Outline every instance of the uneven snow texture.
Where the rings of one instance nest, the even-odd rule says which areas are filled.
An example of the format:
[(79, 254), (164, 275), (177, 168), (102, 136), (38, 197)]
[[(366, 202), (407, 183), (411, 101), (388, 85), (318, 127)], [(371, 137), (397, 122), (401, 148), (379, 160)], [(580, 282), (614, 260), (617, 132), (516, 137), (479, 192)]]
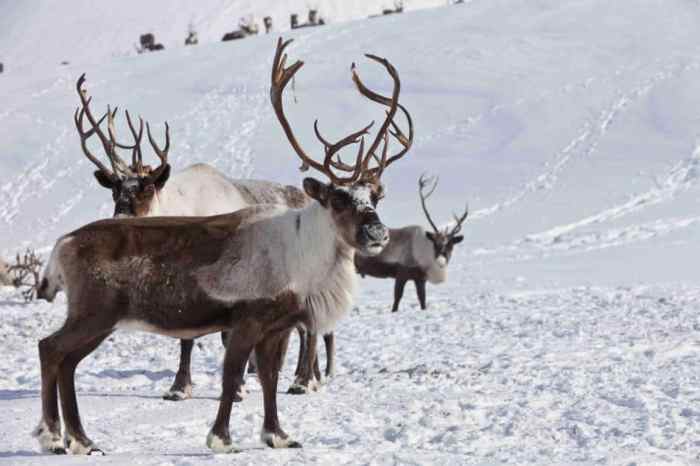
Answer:
[[(218, 334), (200, 339), (193, 356), (194, 399), (177, 404), (159, 399), (174, 377), (179, 346), (175, 340), (135, 333), (117, 333), (79, 367), (77, 381), (81, 411), (88, 434), (108, 455), (99, 463), (159, 465), (230, 464), (521, 464), (695, 465), (700, 463), (700, 62), (700, 2), (688, 0), (477, 0), (464, 4), (353, 22), (380, 3), (319, 1), (321, 11), (337, 8), (338, 20), (325, 27), (291, 32), (290, 58), (306, 61), (285, 104), (303, 147), (321, 155), (311, 126), (315, 117), (327, 138), (336, 139), (382, 116), (382, 109), (358, 96), (350, 81), (349, 65), (355, 60), (366, 83), (384, 94), (390, 91), (384, 71), (361, 56), (367, 51), (389, 58), (402, 75), (402, 101), (415, 118), (416, 140), (411, 153), (385, 173), (387, 196), (378, 209), (387, 225), (425, 224), (417, 199), (417, 178), (424, 170), (440, 175), (440, 185), (429, 202), (435, 221), (443, 223), (468, 200), (472, 211), (464, 227), (465, 241), (456, 247), (447, 284), (428, 288), (429, 311), (420, 312), (409, 284), (400, 313), (390, 314), (392, 282), (364, 279), (355, 309), (337, 329), (338, 375), (315, 393), (303, 396), (278, 395), (282, 427), (304, 450), (269, 450), (259, 443), (263, 406), (256, 377), (249, 378), (250, 396), (233, 410), (232, 441), (244, 451), (233, 456), (211, 454), (204, 442), (216, 412), (222, 352)], [(76, 78), (84, 71), (96, 111), (111, 103), (145, 116), (160, 132), (165, 118), (172, 126), (171, 162), (176, 169), (202, 160), (237, 178), (249, 176), (301, 185), (298, 164), (269, 106), (269, 73), (276, 36), (261, 36), (233, 43), (214, 43), (230, 21), (217, 11), (247, 12), (253, 4), (268, 4), (281, 17), (304, 3), (205, 1), (196, 20), (202, 45), (177, 47), (193, 14), (181, 3), (123, 2), (96, 7), (94, 2), (0, 1), (0, 60), (7, 64), (0, 79), (0, 255), (7, 257), (30, 245), (47, 254), (57, 236), (111, 212), (111, 196), (92, 179), (93, 166), (81, 154), (72, 121)], [(62, 325), (66, 302), (25, 304), (16, 291), (0, 291), (0, 414), (0, 461), (9, 464), (93, 464), (94, 459), (42, 456), (30, 434), (40, 414), (37, 340)], [(134, 57), (130, 43), (151, 24), (167, 51)], [(292, 345), (279, 387), (281, 393), (291, 384), (296, 348)], [(412, 8), (439, 4), (406, 2)]]

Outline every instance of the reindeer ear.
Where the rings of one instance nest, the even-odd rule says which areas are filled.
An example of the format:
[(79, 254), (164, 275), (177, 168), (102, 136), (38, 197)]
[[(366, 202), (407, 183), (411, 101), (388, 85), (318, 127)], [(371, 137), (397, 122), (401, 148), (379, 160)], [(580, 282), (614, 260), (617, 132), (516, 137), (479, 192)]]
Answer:
[(311, 177), (308, 177), (303, 180), (303, 187), (306, 194), (317, 201), (325, 207), (327, 206), (328, 191), (329, 189), (327, 185)]
[(451, 244), (457, 244), (461, 242), (464, 238), (464, 236), (462, 235), (458, 235), (451, 238), (450, 241)]
[(108, 189), (113, 189), (115, 186), (114, 179), (106, 174), (100, 170), (95, 170), (94, 175), (100, 185)]
[(427, 238), (431, 241), (434, 242), (435, 240), (434, 234), (432, 232), (428, 231), (425, 232)]
[(156, 190), (161, 190), (169, 178), (170, 174), (171, 168), (169, 164), (166, 164), (158, 178), (154, 180), (154, 184), (156, 188)]

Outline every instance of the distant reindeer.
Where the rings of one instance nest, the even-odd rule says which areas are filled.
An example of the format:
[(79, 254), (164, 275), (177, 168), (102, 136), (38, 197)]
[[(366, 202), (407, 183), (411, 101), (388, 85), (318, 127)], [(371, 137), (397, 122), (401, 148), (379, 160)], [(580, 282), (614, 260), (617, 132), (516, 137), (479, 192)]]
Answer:
[(235, 31), (228, 32), (222, 37), (222, 41), (228, 41), (242, 39), (248, 36), (253, 35), (257, 35), (259, 31), (257, 26), (252, 18), (243, 17), (239, 21), (239, 29)]
[(139, 39), (140, 46), (136, 48), (139, 54), (149, 51), (156, 51), (163, 50), (164, 46), (160, 43), (155, 43), (155, 37), (153, 33), (147, 33), (141, 35)]
[(188, 27), (188, 34), (184, 42), (186, 46), (191, 45), (197, 45), (198, 43), (198, 36), (193, 24), (191, 22)]
[(273, 21), (271, 16), (266, 16), (263, 18), (263, 22), (265, 29), (265, 33), (268, 34), (273, 31), (272, 30), (273, 26)]
[(404, 9), (404, 2), (401, 0), (395, 0), (394, 3), (394, 8), (392, 9), (383, 9), (382, 11), (382, 15), (386, 15), (393, 14), (402, 13)]
[[(393, 312), (397, 312), (402, 298), (406, 282), (414, 281), (421, 309), (426, 310), (426, 282), (437, 284), (444, 282), (447, 277), (447, 268), (454, 246), (463, 240), (463, 236), (458, 234), (468, 215), (468, 208), (460, 216), (454, 215), (455, 224), (453, 228), (439, 229), (433, 221), (426, 206), (426, 200), (434, 191), (439, 181), (435, 178), (431, 180), (422, 175), (419, 180), (419, 194), (423, 210), (433, 231), (425, 231), (421, 226), (412, 226), (396, 229), (390, 229), (390, 242), (381, 254), (369, 257), (358, 254), (355, 259), (358, 273), (378, 278), (395, 278)], [(424, 193), (425, 188), (432, 183), (428, 193)]]
[[(97, 120), (90, 111), (91, 98), (83, 87), (86, 78), (84, 73), (75, 85), (82, 104), (73, 115), (84, 155), (98, 167), (94, 175), (100, 185), (110, 190), (114, 201), (114, 217), (183, 216), (206, 216), (232, 212), (251, 205), (268, 203), (299, 207), (305, 206), (310, 200), (296, 187), (255, 180), (231, 180), (211, 166), (203, 164), (195, 164), (170, 177), (171, 168), (168, 162), (168, 154), (170, 146), (169, 126), (166, 121), (165, 146), (162, 150), (151, 136), (150, 126), (146, 122), (146, 128), (149, 141), (161, 164), (155, 168), (144, 164), (141, 143), (145, 122), (139, 118), (138, 131), (127, 110), (126, 115), (127, 124), (134, 140), (131, 145), (116, 141), (115, 119), (118, 109), (110, 110)], [(172, 387), (164, 395), (165, 399), (175, 401), (191, 398), (192, 388), (190, 367), (193, 344), (192, 339), (182, 339), (181, 344), (180, 364)], [(111, 169), (105, 166), (88, 148), (87, 141), (93, 134), (97, 136), (110, 163)], [(118, 149), (130, 150), (132, 154), (131, 166), (118, 155)], [(108, 128), (106, 135), (100, 124), (107, 118)], [(83, 129), (86, 117), (89, 129)], [(226, 342), (227, 335), (222, 333), (222, 341)]]
[[(356, 251), (366, 255), (379, 254), (388, 242), (388, 229), (382, 224), (375, 209), (384, 192), (380, 179), (386, 168), (406, 154), (406, 149), (388, 157), (389, 134), (403, 144), (402, 133), (389, 131), (397, 111), (400, 88), (399, 74), (387, 60), (371, 55), (367, 57), (382, 64), (395, 82), (386, 118), (366, 152), (364, 138), (372, 124), (330, 145), (321, 136), (325, 151), (323, 163), (310, 158), (299, 145), (283, 112), (282, 95), (284, 88), (303, 65), (300, 60), (286, 68), (285, 47), (290, 43), (279, 40), (273, 63), (270, 93), (273, 108), (291, 144), (304, 166), (319, 171), (331, 181), (327, 184), (310, 177), (303, 180), (304, 191), (315, 201), (298, 210), (276, 205), (257, 205), (231, 214), (202, 218), (168, 217), (100, 220), (61, 237), (54, 248), (39, 293), (50, 299), (59, 286), (67, 292), (68, 314), (62, 328), (39, 342), (42, 380), (42, 417), (35, 434), (42, 448), (54, 453), (97, 454), (103, 453), (85, 434), (78, 411), (74, 380), (77, 364), (118, 328), (134, 328), (178, 338), (191, 338), (226, 329), (231, 332), (223, 365), (223, 390), (216, 419), (207, 437), (207, 445), (216, 452), (236, 452), (229, 433), (229, 422), (236, 385), (240, 384), (247, 357), (255, 347), (265, 411), (261, 440), (272, 448), (301, 447), (282, 430), (277, 415), (277, 380), (291, 329), (300, 324), (317, 333), (329, 331), (349, 311), (357, 281), (353, 260)], [(343, 147), (360, 143), (355, 164), (345, 164), (337, 155)], [(67, 441), (61, 435), (58, 401), (59, 388)]]
[(318, 10), (314, 9), (309, 9), (308, 14), (308, 19), (306, 23), (299, 23), (298, 14), (290, 14), (290, 25), (291, 29), (295, 29), (325, 25), (325, 20), (318, 15)]

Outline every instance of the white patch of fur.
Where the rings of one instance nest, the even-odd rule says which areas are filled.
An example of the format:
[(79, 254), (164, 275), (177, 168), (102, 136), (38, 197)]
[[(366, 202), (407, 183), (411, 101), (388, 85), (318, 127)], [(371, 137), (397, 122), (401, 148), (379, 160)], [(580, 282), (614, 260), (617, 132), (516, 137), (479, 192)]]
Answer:
[(51, 432), (46, 422), (42, 419), (39, 424), (32, 433), (32, 436), (36, 438), (40, 445), (41, 451), (48, 452), (64, 448), (64, 441), (60, 432), (57, 433)]
[[(337, 321), (348, 312), (352, 304), (357, 281), (353, 259), (354, 249), (342, 244), (330, 212), (316, 202), (302, 209), (289, 209), (279, 206), (256, 207), (257, 212), (240, 225), (234, 246), (217, 263), (196, 271), (199, 286), (213, 298), (226, 302), (274, 298), (288, 292), (296, 294), (309, 309), (311, 314), (310, 332), (327, 333), (334, 329)], [(261, 274), (265, 276), (264, 280), (259, 279)]]
[(181, 329), (175, 330), (166, 330), (159, 327), (143, 321), (135, 319), (126, 319), (118, 322), (114, 328), (119, 330), (134, 331), (138, 331), (157, 334), (180, 339), (193, 339), (208, 334), (223, 330), (220, 326), (212, 327), (201, 327), (194, 330)]
[(440, 266), (437, 261), (433, 261), (430, 266), (427, 270), (427, 281), (432, 284), (439, 284), (445, 282), (447, 278), (447, 267)]
[(338, 187), (335, 189), (346, 192), (351, 198), (354, 207), (359, 210), (368, 209), (375, 210), (371, 199), (372, 189), (367, 185), (358, 185), (351, 187)]
[(195, 164), (173, 175), (155, 196), (149, 209), (148, 216), (207, 216), (232, 212), (248, 206), (248, 204), (230, 179), (214, 168), (205, 164)]
[(290, 438), (284, 438), (274, 433), (263, 430), (261, 433), (261, 441), (267, 445), (271, 445), (273, 449), (274, 448), (288, 448), (291, 444), (296, 442)]
[(233, 443), (227, 444), (219, 437), (211, 431), (207, 436), (206, 443), (209, 448), (216, 453), (224, 454), (233, 453), (237, 453), (241, 451), (241, 450), (235, 447)]
[(61, 248), (71, 242), (73, 238), (70, 236), (62, 236), (56, 243), (53, 249), (48, 262), (44, 270), (39, 283), (41, 284), (46, 279), (47, 286), (43, 292), (48, 299), (53, 300), (53, 299), (57, 293), (65, 288), (65, 287), (60, 258), (60, 254)]
[(338, 233), (328, 210), (315, 203), (303, 211), (311, 214), (301, 218), (301, 233), (294, 238), (299, 240), (297, 246), (300, 250), (300, 257), (295, 258), (300, 262), (291, 263), (298, 268), (294, 275), (296, 291), (305, 298), (305, 303), (311, 313), (310, 331), (319, 334), (325, 334), (333, 331), (338, 321), (350, 311), (357, 288), (357, 276), (354, 264), (354, 249), (339, 244)]

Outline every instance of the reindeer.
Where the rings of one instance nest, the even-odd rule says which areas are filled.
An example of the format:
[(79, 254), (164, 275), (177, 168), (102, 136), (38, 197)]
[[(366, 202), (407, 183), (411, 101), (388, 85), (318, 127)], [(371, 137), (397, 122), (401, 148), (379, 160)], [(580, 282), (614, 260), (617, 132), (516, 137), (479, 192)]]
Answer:
[[(134, 140), (131, 145), (116, 141), (115, 119), (118, 109), (110, 109), (100, 118), (96, 120), (90, 109), (91, 98), (84, 87), (86, 77), (83, 73), (75, 84), (81, 103), (74, 115), (74, 120), (80, 139), (84, 155), (98, 167), (94, 175), (99, 184), (112, 192), (114, 203), (114, 217), (181, 216), (206, 216), (227, 213), (255, 204), (278, 203), (293, 207), (302, 207), (310, 201), (298, 188), (264, 181), (252, 180), (231, 180), (211, 166), (204, 164), (195, 164), (170, 177), (171, 168), (168, 162), (170, 143), (169, 125), (165, 123), (165, 146), (161, 149), (152, 137), (150, 126), (147, 122), (146, 129), (149, 141), (161, 164), (154, 168), (144, 164), (141, 145), (144, 127), (143, 119), (139, 118), (138, 131), (128, 111), (125, 112), (128, 126)], [(182, 339), (179, 366), (173, 385), (162, 397), (167, 400), (178, 401), (192, 398), (192, 385), (190, 368), (193, 339)], [(112, 169), (104, 165), (88, 148), (88, 139), (97, 134)], [(130, 166), (119, 156), (118, 149), (130, 150), (132, 154)], [(100, 126), (106, 118), (108, 124), (107, 135)], [(222, 342), (227, 341), (228, 336), (222, 332)], [(254, 358), (251, 358), (250, 368), (254, 368)], [(85, 130), (85, 118), (90, 129)]]
[[(355, 261), (358, 272), (363, 276), (367, 275), (379, 278), (395, 278), (393, 312), (397, 312), (402, 298), (406, 281), (414, 281), (421, 309), (426, 310), (426, 282), (437, 284), (444, 282), (447, 277), (447, 268), (454, 246), (463, 240), (463, 236), (458, 234), (468, 215), (468, 207), (461, 216), (454, 215), (455, 224), (453, 228), (439, 229), (433, 221), (426, 206), (426, 200), (434, 192), (438, 182), (437, 178), (429, 179), (423, 174), (419, 180), (419, 194), (423, 210), (433, 231), (425, 231), (421, 226), (412, 226), (396, 229), (390, 229), (390, 242), (381, 254), (373, 256), (356, 255)], [(425, 190), (428, 185), (432, 185), (426, 194)]]
[[(42, 448), (54, 453), (103, 454), (84, 432), (78, 411), (74, 378), (77, 365), (118, 328), (132, 328), (179, 338), (191, 338), (224, 330), (231, 331), (223, 364), (222, 394), (216, 419), (207, 437), (207, 445), (216, 452), (228, 453), (236, 451), (229, 434), (229, 422), (236, 385), (240, 385), (248, 355), (255, 349), (264, 403), (264, 417), (261, 441), (273, 448), (292, 448), (302, 446), (283, 431), (278, 421), (276, 401), (278, 374), (291, 330), (299, 324), (316, 333), (328, 333), (350, 308), (357, 281), (353, 259), (356, 251), (368, 256), (379, 254), (389, 241), (388, 228), (381, 223), (375, 207), (384, 194), (381, 177), (386, 168), (405, 155), (407, 139), (393, 121), (399, 107), (400, 81), (396, 69), (385, 59), (372, 55), (366, 56), (384, 66), (394, 83), (391, 99), (375, 93), (369, 95), (389, 104), (386, 118), (366, 152), (364, 138), (372, 124), (331, 145), (321, 138), (326, 153), (322, 163), (310, 158), (295, 139), (281, 103), (284, 88), (303, 65), (300, 60), (286, 68), (284, 50), (290, 42), (279, 40), (272, 65), (270, 96), (275, 113), (304, 168), (312, 168), (329, 178), (329, 184), (308, 176), (302, 183), (306, 194), (315, 201), (297, 210), (279, 205), (255, 205), (230, 214), (210, 217), (173, 217), (109, 219), (93, 222), (57, 240), (38, 293), (51, 299), (59, 287), (65, 290), (68, 304), (67, 318), (61, 328), (38, 343), (42, 377), (42, 417), (35, 433)], [(342, 148), (356, 144), (360, 145), (354, 165), (345, 164), (337, 155)], [(398, 153), (388, 157), (389, 135), (405, 146)], [(67, 441), (62, 439), (58, 406), (59, 387)]]

